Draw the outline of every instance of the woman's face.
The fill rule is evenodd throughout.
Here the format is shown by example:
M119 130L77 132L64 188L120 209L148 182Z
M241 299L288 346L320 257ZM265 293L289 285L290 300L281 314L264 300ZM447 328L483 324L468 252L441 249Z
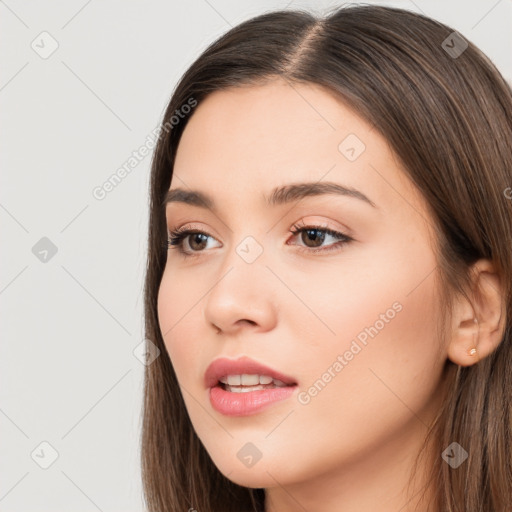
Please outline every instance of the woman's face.
M291 486L343 474L347 485L359 475L385 468L391 480L405 473L404 465L412 460L423 439L435 409L446 352L435 335L438 316L435 283L436 262L430 238L431 221L422 198L401 169L380 133L320 87L275 81L263 86L242 87L213 93L195 109L179 143L170 190L183 189L166 207L168 231L184 228L204 233L186 236L182 241L183 255L175 245L170 247L157 301L160 326L193 427L219 470L235 483L250 487ZM219 367L211 376L215 384L204 382L209 364L219 359L249 358L270 369ZM278 389L264 377L277 377L271 370L287 376L293 385ZM193 190L209 198L209 208L184 201ZM261 390L239 386L256 384L255 377L239 378L237 374L262 375ZM273 190L307 184L284 194ZM218 384L228 371L231 387ZM348 240L324 230L346 234ZM357 192L340 193L343 187Z

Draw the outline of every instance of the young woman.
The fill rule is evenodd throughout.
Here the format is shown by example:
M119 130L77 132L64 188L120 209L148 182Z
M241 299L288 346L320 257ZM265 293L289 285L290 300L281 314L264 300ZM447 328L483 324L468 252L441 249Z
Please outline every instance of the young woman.
M148 265L145 292L147 339L161 350L161 356L146 367L142 455L145 498L149 511L384 512L506 512L512 508L512 341L511 337L512 227L512 91L488 58L453 29L426 17L400 9L372 6L349 6L319 18L302 11L271 12L240 24L211 45L191 66L176 87L164 117L152 167Z

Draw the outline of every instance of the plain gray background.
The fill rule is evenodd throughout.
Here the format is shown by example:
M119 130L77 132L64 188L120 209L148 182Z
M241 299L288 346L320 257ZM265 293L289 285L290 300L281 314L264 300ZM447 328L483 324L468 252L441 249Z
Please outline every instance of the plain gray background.
M0 0L1 50L0 102L2 110L0 211L3 261L0 270L0 303L2 319L0 366L0 511L143 511L139 464L139 444L143 365L136 356L143 338L142 317L147 220L147 187L151 153L135 165L123 180L100 200L92 194L145 143L159 122L177 80L207 44L243 20L272 9L305 7L318 13L344 2L199 0L167 2L77 0L56 2ZM391 2L367 2L407 8L431 16L454 27L488 54L509 81L512 77L512 0L460 0L454 1L404 0Z

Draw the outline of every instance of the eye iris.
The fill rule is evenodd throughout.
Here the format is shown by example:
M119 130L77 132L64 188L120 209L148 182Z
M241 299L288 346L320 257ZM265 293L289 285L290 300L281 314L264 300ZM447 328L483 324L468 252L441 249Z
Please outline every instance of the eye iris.
M303 232L302 241L309 247L316 247L321 246L325 238L325 233L320 230L316 229L308 229ZM313 245L310 245L311 240L313 243ZM306 239L304 235L306 235Z
M207 235L206 235L202 233L194 233L190 235L189 234L190 239L189 243L192 250L200 250L205 248L207 244ZM195 242L198 242L199 246L200 247L194 247Z

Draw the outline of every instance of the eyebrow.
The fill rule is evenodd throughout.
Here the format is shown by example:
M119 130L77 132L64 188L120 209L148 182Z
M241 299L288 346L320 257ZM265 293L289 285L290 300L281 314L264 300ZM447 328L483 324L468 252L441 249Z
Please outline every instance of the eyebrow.
M267 206L274 206L289 203L293 201L302 199L306 197L324 195L340 195L357 199L365 202L375 208L378 207L366 195L356 189L347 187L333 182L313 182L309 183L296 183L278 187L272 190L271 195L265 198ZM187 190L179 188L175 188L167 191L163 203L164 208L167 204L174 203L183 203L194 206L215 210L215 202L211 197L204 193L194 190Z

